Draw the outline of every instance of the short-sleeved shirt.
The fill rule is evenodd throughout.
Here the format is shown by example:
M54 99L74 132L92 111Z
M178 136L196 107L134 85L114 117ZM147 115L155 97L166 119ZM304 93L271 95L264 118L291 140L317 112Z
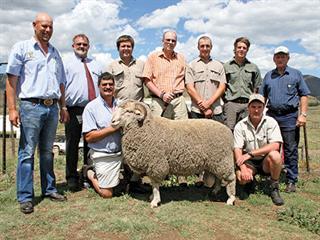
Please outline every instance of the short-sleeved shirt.
M276 68L268 72L265 76L263 82L259 91L261 95L262 95L269 100L267 106L269 110L280 111L287 111L293 109L298 109L300 101L300 97L309 95L310 91L308 87L303 78L302 73L298 70L287 66L283 75L280 75Z
M114 110L117 105L117 100L114 99L112 108L111 109L100 95L98 97L87 104L85 108L82 116L83 120L82 133L87 133L93 130L98 130L102 129L111 125L112 114ZM110 153L116 153L121 151L121 138L120 131L117 131L99 141L92 143L88 143L88 147L96 151Z
M147 78L153 82L159 90L164 91L168 93L181 93L184 91L185 81L184 83L186 64L184 56L178 53L174 52L173 54L173 58L171 59L166 58L163 51L159 51L150 54L145 64L143 73L143 77Z
M253 63L246 59L244 63L241 67L236 62L234 58L226 63L224 65L227 81L227 88L225 94L225 98L227 101L231 101L241 97L241 98L245 98L249 99L250 95L254 93L254 91L260 87L262 81L260 71L257 66Z
M68 106L73 106L84 107L89 102L88 95L88 83L85 68L81 58L80 58L75 54L71 54L73 55L67 57L63 59L65 69L66 77L66 90L65 88L66 104ZM97 62L90 58L86 58L85 60L93 81L95 89L96 96L99 96L98 80L98 76L103 72L100 66Z
M207 100L211 98L213 94L217 91L220 83L226 83L226 77L223 65L219 62L215 60L211 59L208 63L205 63L199 56L189 64L191 66L187 68L185 79L185 83L188 84L193 83L195 88L197 92L201 97L203 99ZM214 114L222 114L222 100L218 99L211 107ZM191 110L197 113L201 113L201 112L197 105L192 101Z
M245 118L236 124L234 131L234 148L239 148L244 150L242 151L248 152L263 147L264 145L276 142L281 143L283 142L280 130L276 120L271 117L264 115L261 121L255 130L255 128L248 117Z
M33 37L31 39L19 42L14 45L9 56L6 72L15 76L18 76L17 93L18 98L40 98L45 99L49 98L54 99L59 99L61 95L60 88L60 84L65 84L66 80L63 64L58 50L49 43L47 55L41 49L38 42Z
M107 71L113 74L115 78L115 97L121 100L126 100L128 99L142 101L144 96L143 84L143 80L142 75L144 66L144 62L140 60L137 60L133 58L128 67L121 59L114 61L108 66Z

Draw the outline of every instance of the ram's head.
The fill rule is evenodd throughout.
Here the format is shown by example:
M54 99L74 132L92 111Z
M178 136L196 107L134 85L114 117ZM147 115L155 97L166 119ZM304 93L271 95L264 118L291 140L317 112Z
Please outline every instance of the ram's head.
M119 104L114 113L113 114L112 121L111 125L116 128L123 128L124 130L130 126L134 124L135 125L142 126L143 124L146 120L151 118L151 112L148 106L149 105L144 104L144 103L133 100L126 100Z

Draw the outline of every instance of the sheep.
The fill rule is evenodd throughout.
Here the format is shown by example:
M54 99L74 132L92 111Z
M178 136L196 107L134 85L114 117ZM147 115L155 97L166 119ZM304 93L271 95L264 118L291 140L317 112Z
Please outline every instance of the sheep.
M169 175L188 176L204 172L204 183L211 188L214 184L213 193L215 194L219 191L221 186L226 186L228 196L227 205L233 205L235 200L235 191L236 179L234 170L233 149L233 136L231 130L221 123L212 120L202 119L171 120L161 117L156 117L151 115L151 111L146 104L132 100L128 100L119 104L113 114L111 125L116 128L122 128L123 132L122 143L122 149L124 158L130 168L135 172L139 174L145 174L150 178L153 192L150 198L152 208L157 207L161 201L159 189L160 183Z

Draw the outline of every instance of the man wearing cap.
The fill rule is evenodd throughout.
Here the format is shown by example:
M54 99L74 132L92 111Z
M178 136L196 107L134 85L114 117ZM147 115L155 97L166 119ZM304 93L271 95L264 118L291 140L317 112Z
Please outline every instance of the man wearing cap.
M252 93L256 93L262 81L261 77L260 72L257 66L246 58L246 56L250 46L250 41L244 37L240 37L235 40L234 45L234 58L226 63L224 65L227 81L227 87L224 98L225 102L224 107L225 122L228 127L233 131L235 124L240 120L247 116L247 105L249 97Z
M272 117L266 116L263 114L265 103L264 97L259 94L254 94L250 96L248 104L248 116L236 124L234 131L234 150L235 162L237 167L236 174L238 182L242 186L253 181L255 174L259 173L270 174L271 178L270 187L271 185L271 199L275 205L283 205L284 202L279 193L279 179L282 167L281 155L280 155L279 151L282 139L279 127L277 123Z
M287 171L286 176L287 185L285 191L288 193L297 191L295 185L298 180L298 150L300 126L304 126L306 123L308 100L308 96L310 92L303 78L302 73L298 70L287 66L290 57L288 48L284 46L281 46L275 49L273 58L276 68L268 72L265 76L259 92L268 100L267 109L268 107L267 115L268 115L276 119L280 127L284 143L284 158L285 166Z

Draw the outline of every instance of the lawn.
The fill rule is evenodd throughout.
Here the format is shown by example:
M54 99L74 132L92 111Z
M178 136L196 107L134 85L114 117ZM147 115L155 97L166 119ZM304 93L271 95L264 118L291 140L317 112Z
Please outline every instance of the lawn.
M15 198L15 167L16 161L11 150L7 147L7 174L0 174L0 239L109 239L113 240L132 239L244 239L302 239L320 239L320 174L319 170L320 162L320 134L319 130L320 114L320 107L314 107L309 110L308 120L313 123L308 125L308 138L311 172L307 173L305 169L305 157L300 160L300 177L296 194L288 194L283 192L285 185L281 182L281 194L285 201L285 205L280 207L274 206L269 196L264 193L263 180L258 186L255 193L244 201L237 199L235 206L226 206L224 202L215 200L210 195L208 189L191 184L187 187L174 186L161 188L162 196L162 204L159 208L151 209L148 200L148 195L140 194L131 195L122 194L109 200L102 199L91 189L71 192L66 189L64 177L65 158L62 154L55 158L55 169L59 191L63 193L68 197L68 201L64 203L51 202L49 199L41 200L40 195L38 161L36 159L35 172L36 205L34 214L26 215L20 213L18 204Z

